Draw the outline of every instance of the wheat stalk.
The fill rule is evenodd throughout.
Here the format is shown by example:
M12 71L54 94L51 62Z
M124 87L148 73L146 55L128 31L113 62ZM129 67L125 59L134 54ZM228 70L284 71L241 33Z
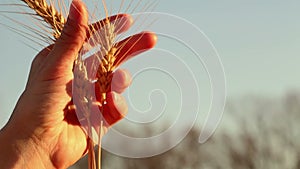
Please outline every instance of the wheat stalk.
M107 22L100 31L95 33L92 37L93 43L101 43L101 48L97 55L94 55L93 59L94 59L93 63L99 63L99 65L92 65L92 70L96 70L96 81L97 82L93 83L93 77L88 77L87 68L82 57L91 47L88 43L83 48L75 62L74 69L74 85L73 87L76 93L79 101L76 105L78 111L82 113L84 117L82 120L87 122L88 129L87 133L91 139L89 139L89 169L101 169L101 139L104 122L101 118L99 129L94 129L94 131L97 131L98 139L98 143L96 144L93 141L94 136L93 127L91 121L91 108L96 104L100 104L101 109L106 102L106 94L109 90L112 79L112 74L115 68L114 63L116 58L115 53L117 49L114 47L115 39L115 30L114 25ZM91 88L91 84L95 84L98 88L100 93L100 97L94 98L93 92L95 91ZM95 145L98 145L97 154L98 159L96 161L96 155L93 148L95 147ZM99 110L103 115L103 109ZM95 32L95 30L91 30L90 32Z
M97 80L95 84L99 89L100 94L101 92L100 98L97 98L97 100L100 104L102 109L100 110L102 114L105 113L103 109L103 107L106 102L106 94L110 89L113 73L114 69L116 68L114 64L116 59L116 55L117 48L114 47L115 42L116 38L115 28L113 24L112 25L108 19L108 14L106 17L105 23L101 32L102 33L96 34L98 37L97 39L101 45L100 55L96 55L98 60L100 59L100 64L98 68L97 69L96 76ZM97 169L101 169L101 139L104 120L102 117L100 124L100 128L98 134L98 145L97 154L98 158L96 166ZM94 32L93 30L90 32Z
M92 92L89 87L90 82L88 78L87 73L86 67L80 59L77 59L74 64L74 83L73 81L74 86L73 87L75 92L76 92L79 102L77 102L76 111L80 111L83 115L85 119L82 119L87 121L88 128L87 133L89 137L93 137L92 129L92 125L90 119L90 115L91 109L93 102L93 96ZM94 142L89 138L88 140L89 150L88 154L89 158L89 167L90 169L94 169L96 162L95 164Z

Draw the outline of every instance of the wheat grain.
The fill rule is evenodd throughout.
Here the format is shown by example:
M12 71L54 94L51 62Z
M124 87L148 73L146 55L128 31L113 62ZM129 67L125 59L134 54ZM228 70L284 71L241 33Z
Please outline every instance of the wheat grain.
M54 6L50 5L47 4L46 0L20 0L23 2L27 4L29 8L33 9L36 12L37 16L41 17L52 29L53 30L52 34L55 39L59 38L61 34L63 28L66 21L66 20L62 14L56 10Z

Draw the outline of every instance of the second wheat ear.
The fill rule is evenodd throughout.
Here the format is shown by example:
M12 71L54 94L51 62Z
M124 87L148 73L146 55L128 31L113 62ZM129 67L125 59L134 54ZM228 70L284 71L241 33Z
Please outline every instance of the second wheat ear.
M53 39L50 40L57 40L60 36L64 27L65 23L66 23L66 19L61 11L58 11L53 5L49 5L47 2L47 0L20 0L23 2L31 9L35 12L34 14L47 24L51 31L51 35L53 36ZM95 31L95 26L97 27L100 25L89 25L88 30L86 30L90 33L94 33L92 32Z

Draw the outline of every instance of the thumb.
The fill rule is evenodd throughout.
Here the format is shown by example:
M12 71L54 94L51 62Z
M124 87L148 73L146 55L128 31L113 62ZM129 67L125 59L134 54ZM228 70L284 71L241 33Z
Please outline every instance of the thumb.
M79 51L81 48L86 38L86 31L88 26L87 24L88 20L88 16L86 8L84 4L81 0L73 0L70 9L69 15L66 23L60 37L56 42L53 48L48 57L48 61L46 66L46 70L49 70L51 75L58 76L58 77L64 75L60 73L66 73L66 71L71 72L73 67L73 63L77 56ZM51 76L50 79L57 78L52 76Z

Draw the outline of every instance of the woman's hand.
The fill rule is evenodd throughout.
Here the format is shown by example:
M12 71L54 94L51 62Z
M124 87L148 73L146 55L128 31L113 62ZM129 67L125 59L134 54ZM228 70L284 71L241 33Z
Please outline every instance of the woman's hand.
M34 59L26 88L19 100L8 123L0 132L0 164L1 168L37 168L41 169L60 168L66 168L78 161L87 152L87 136L81 127L77 119L75 112L67 109L72 99L73 63L87 37L88 17L84 4L79 0L74 0L71 6L69 17L61 36L54 45L48 47L41 51ZM109 98L108 107L109 112L113 115L120 115L118 119L114 119L111 124L115 123L126 114L127 108L126 102L120 94L127 88L131 81L131 78L128 72L124 70L117 70L114 74L114 79L111 92L107 94ZM156 41L156 36L152 33L143 33L133 36L130 41L123 41L118 44L127 43L120 53L123 56L122 61L126 60L140 52L149 49L153 47ZM128 15L122 15L124 19L130 21L131 17ZM138 44L132 43L139 38Z

